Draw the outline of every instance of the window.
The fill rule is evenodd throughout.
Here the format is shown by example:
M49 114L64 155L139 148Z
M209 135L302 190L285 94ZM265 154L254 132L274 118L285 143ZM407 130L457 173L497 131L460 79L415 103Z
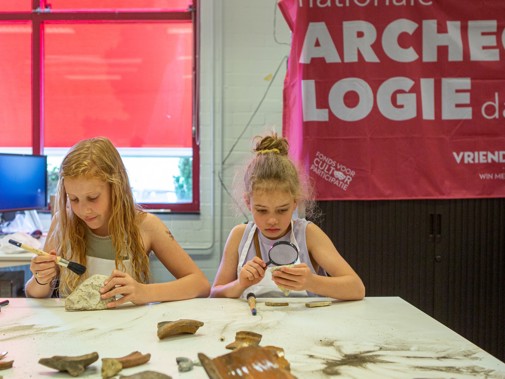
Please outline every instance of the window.
M199 212L199 160L196 97L196 0L51 0L50 5L41 0L31 11L31 4L19 3L18 7L0 1L0 82L0 98L2 106L0 114L0 152L46 154L48 158L49 186L53 185L61 161L70 146L82 139L97 136L105 136L111 139L120 152L127 168L136 200L146 208L184 212Z

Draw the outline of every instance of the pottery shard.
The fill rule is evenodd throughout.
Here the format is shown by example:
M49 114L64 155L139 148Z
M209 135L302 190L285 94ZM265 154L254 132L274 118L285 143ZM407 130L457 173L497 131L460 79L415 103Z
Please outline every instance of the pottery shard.
M10 361L6 361L0 362L0 370L2 370L12 368L14 361L12 360ZM0 378L1 379L1 376Z
M151 354L143 354L137 351L135 351L123 357L117 358L102 358L102 378L104 379L111 378L115 376L124 368L128 368L138 366L146 363L150 360Z
M262 338L262 335L251 331L236 331L235 341L234 341L226 346L226 349L234 350L235 349L247 346L258 346Z
M211 359L202 353L198 353L198 357L207 374L210 379L232 379L244 377L244 373L248 373L247 378L278 379L297 379L291 374L289 362L284 358L284 349L274 346L267 346L263 347L257 346L245 346L237 349L227 354Z
M174 321L162 321L157 324L157 335L159 339L163 339L172 336L182 334L195 334L200 327L205 324L201 321L189 319L181 319Z
M65 309L68 311L77 311L100 310L107 309L107 304L115 299L113 298L103 300L101 299L99 290L103 285L104 281L109 277L105 275L93 275L80 284L65 300Z

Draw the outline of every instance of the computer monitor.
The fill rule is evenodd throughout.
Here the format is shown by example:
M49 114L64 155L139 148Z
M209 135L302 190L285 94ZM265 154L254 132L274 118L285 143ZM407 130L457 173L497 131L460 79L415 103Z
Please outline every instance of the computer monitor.
M37 210L47 208L47 156L41 155L11 154L0 153L0 212L10 212L22 210Z

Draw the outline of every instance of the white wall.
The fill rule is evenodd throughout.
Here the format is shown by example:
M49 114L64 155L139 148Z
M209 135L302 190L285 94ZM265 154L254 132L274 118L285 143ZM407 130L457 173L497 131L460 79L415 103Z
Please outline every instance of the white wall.
M200 123L201 159L200 182L201 214L197 215L160 215L181 245L193 258L212 282L216 273L227 236L232 227L247 220L246 216L237 212L232 200L226 191L232 191L231 184L237 165L250 157L253 136L272 130L282 133L282 88L289 49L290 34L275 0L201 0L200 89ZM152 263L154 281L163 281L172 277L155 258ZM44 215L43 224L49 224L49 216ZM226 188L221 185L220 176Z
M224 185L231 191L231 182L237 168L234 164L250 157L253 137L273 129L282 133L282 88L289 49L290 34L275 0L201 0L201 63L200 112L201 158L200 183L201 215L163 215L162 217L176 238L212 281L216 272L227 235L233 226L247 220L235 208L231 199L222 186L219 177L223 178ZM154 280L163 280L170 276L159 263L153 265ZM222 162L227 157L224 167Z

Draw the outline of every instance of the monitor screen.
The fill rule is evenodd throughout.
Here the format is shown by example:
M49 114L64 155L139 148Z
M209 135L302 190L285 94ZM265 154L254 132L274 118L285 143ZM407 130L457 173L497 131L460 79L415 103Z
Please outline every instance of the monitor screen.
M0 153L0 212L14 211L19 210L32 210L47 208L47 156L16 154L8 154Z

